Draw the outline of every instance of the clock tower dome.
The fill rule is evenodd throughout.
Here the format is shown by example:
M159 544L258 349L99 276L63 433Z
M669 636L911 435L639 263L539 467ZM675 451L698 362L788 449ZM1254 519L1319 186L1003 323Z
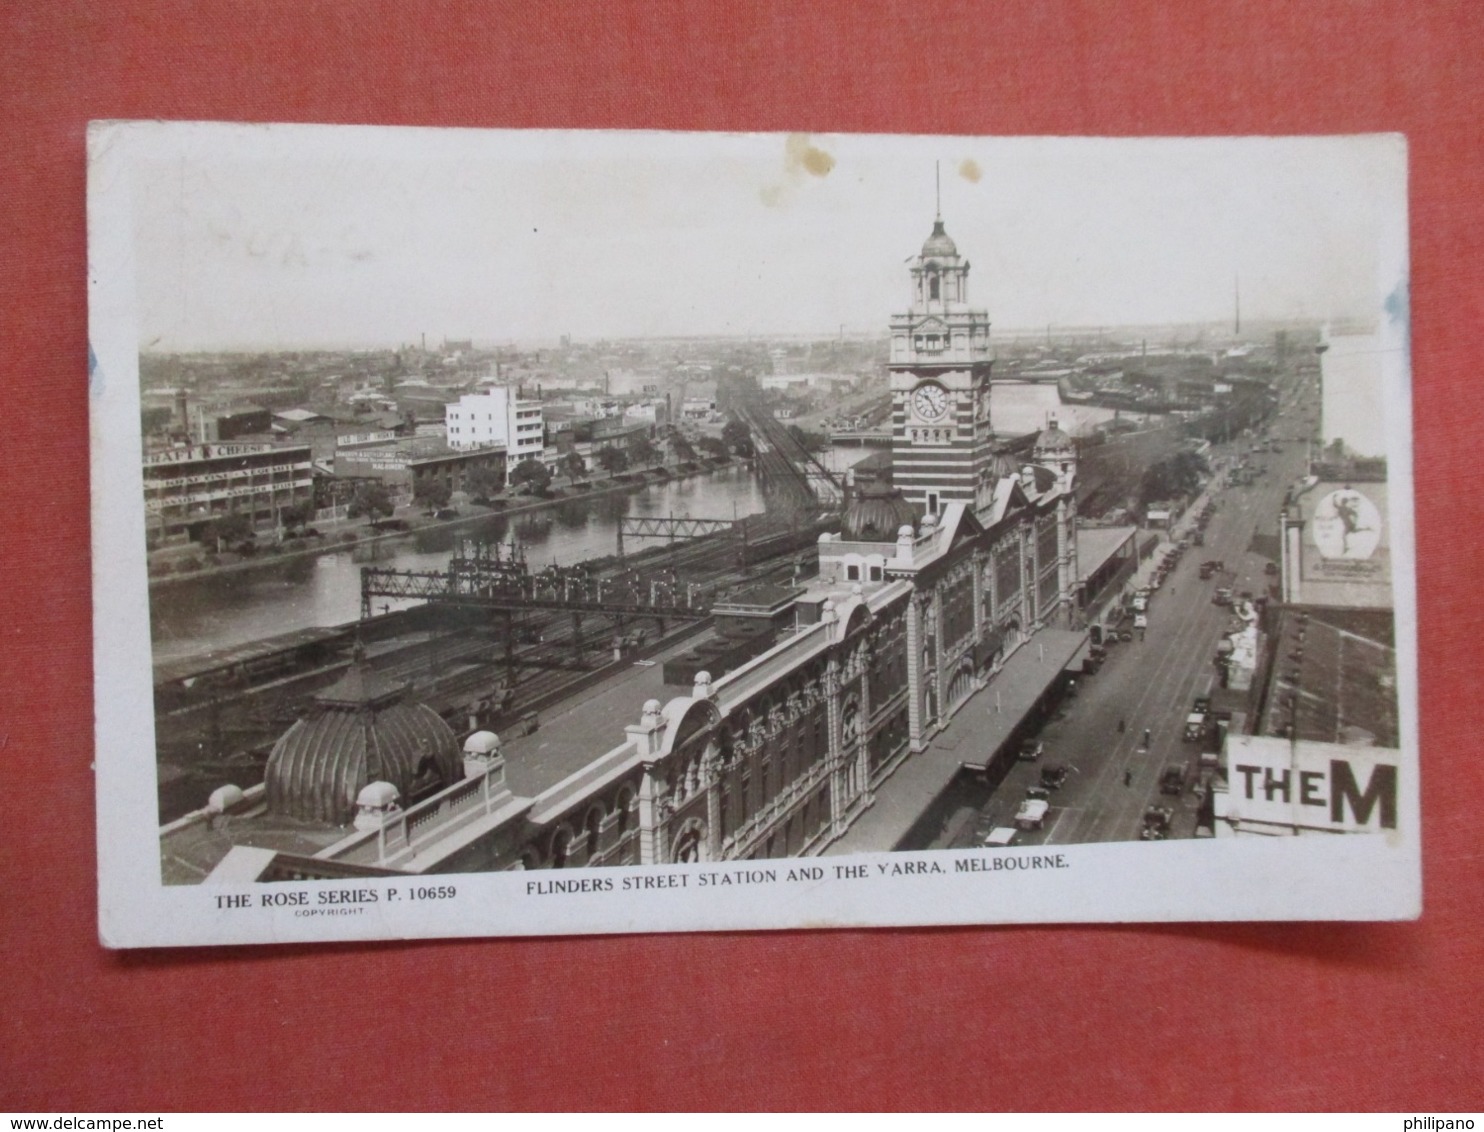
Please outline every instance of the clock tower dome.
M911 302L906 313L892 315L889 369L893 428L893 481L908 500L927 513L940 513L948 502L963 502L972 508L988 502L993 455L990 416L991 357L988 312L969 307L967 283L970 264L960 256L939 215L919 254L911 263Z

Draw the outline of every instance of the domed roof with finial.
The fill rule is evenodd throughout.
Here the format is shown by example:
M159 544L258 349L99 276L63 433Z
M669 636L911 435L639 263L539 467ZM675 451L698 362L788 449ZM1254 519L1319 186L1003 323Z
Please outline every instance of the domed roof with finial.
M1035 443L1035 450L1039 452L1061 451L1074 448L1074 444L1071 438L1067 433L1060 429L1056 417L1051 417L1046 428L1040 432Z
M851 502L845 513L842 533L847 540L869 542L893 542L900 528L905 525L915 526L917 518L915 509L896 488L863 489Z
M935 219L933 230L923 245L921 255L923 259L934 258L953 258L957 256L956 244L946 233L943 221L940 217Z
M424 703L406 702L406 688L371 670L358 645L352 666L338 682L316 696L313 708L280 737L269 756L264 778L270 811L303 819L345 825L354 818L357 796L371 782L387 782L395 786L402 798L412 801L462 778L462 761L458 739L440 716Z

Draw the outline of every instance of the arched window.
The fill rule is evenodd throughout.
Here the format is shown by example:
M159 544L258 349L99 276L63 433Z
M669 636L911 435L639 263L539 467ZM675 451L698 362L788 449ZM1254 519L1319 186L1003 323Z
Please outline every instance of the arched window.
M626 785L619 793L616 800L617 822L616 836L621 839L630 829L630 813L633 797L633 791Z
M934 274L929 277L929 283L930 299L935 300L939 299L940 295L940 283L938 275Z
M552 840L551 867L557 869L566 867L572 834L571 828L563 824L555 833Z
M588 812L585 819L586 837L586 848L587 858L589 863L595 860L599 853L600 848L602 813L600 807L594 806Z

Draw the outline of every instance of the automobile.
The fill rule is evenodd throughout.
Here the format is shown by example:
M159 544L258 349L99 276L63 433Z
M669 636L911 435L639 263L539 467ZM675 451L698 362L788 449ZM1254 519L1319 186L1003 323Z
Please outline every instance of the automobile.
M1159 788L1161 794L1178 796L1183 792L1185 773L1185 768L1179 764L1172 764L1165 767L1160 777Z
M1040 785L1032 785L1026 789L1026 796L1030 799L1045 800L1049 799L1051 791L1048 787Z
M1232 589L1223 587L1216 590L1212 600L1213 604L1224 607L1232 605Z
M1000 826L992 829L985 836L982 843L986 848L996 848L1009 847L1015 844L1018 837L1018 830L1012 827Z
M1021 803L1014 820L1015 827L1020 830L1042 829L1049 806L1049 802L1041 799L1027 799Z
M1064 784L1069 773L1069 768L1061 764L1047 764L1041 768L1041 785L1050 790L1057 790Z
M1143 630L1147 628L1147 617L1144 613L1135 614L1134 621L1134 628Z
M1141 840L1158 840L1166 838L1173 818L1173 809L1168 806L1152 805L1146 808L1143 817L1143 826L1140 833Z
M1279 574L1279 568L1276 562L1269 561L1265 564L1264 569L1265 574L1270 576Z
M1038 739L1026 739L1021 742L1018 754L1019 759L1025 761L1034 761L1040 758L1044 749L1042 741Z
M1205 711L1193 711L1187 715L1182 736L1184 742L1201 742L1206 735L1207 717Z

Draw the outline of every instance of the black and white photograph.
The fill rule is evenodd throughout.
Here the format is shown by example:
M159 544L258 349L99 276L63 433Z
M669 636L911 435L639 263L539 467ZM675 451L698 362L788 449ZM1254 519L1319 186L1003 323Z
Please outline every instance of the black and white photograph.
M994 138L476 130L110 121L89 130L89 251L100 923L111 947L406 937L1019 922L1415 918L1421 908L1405 141L1396 135L1268 138Z

